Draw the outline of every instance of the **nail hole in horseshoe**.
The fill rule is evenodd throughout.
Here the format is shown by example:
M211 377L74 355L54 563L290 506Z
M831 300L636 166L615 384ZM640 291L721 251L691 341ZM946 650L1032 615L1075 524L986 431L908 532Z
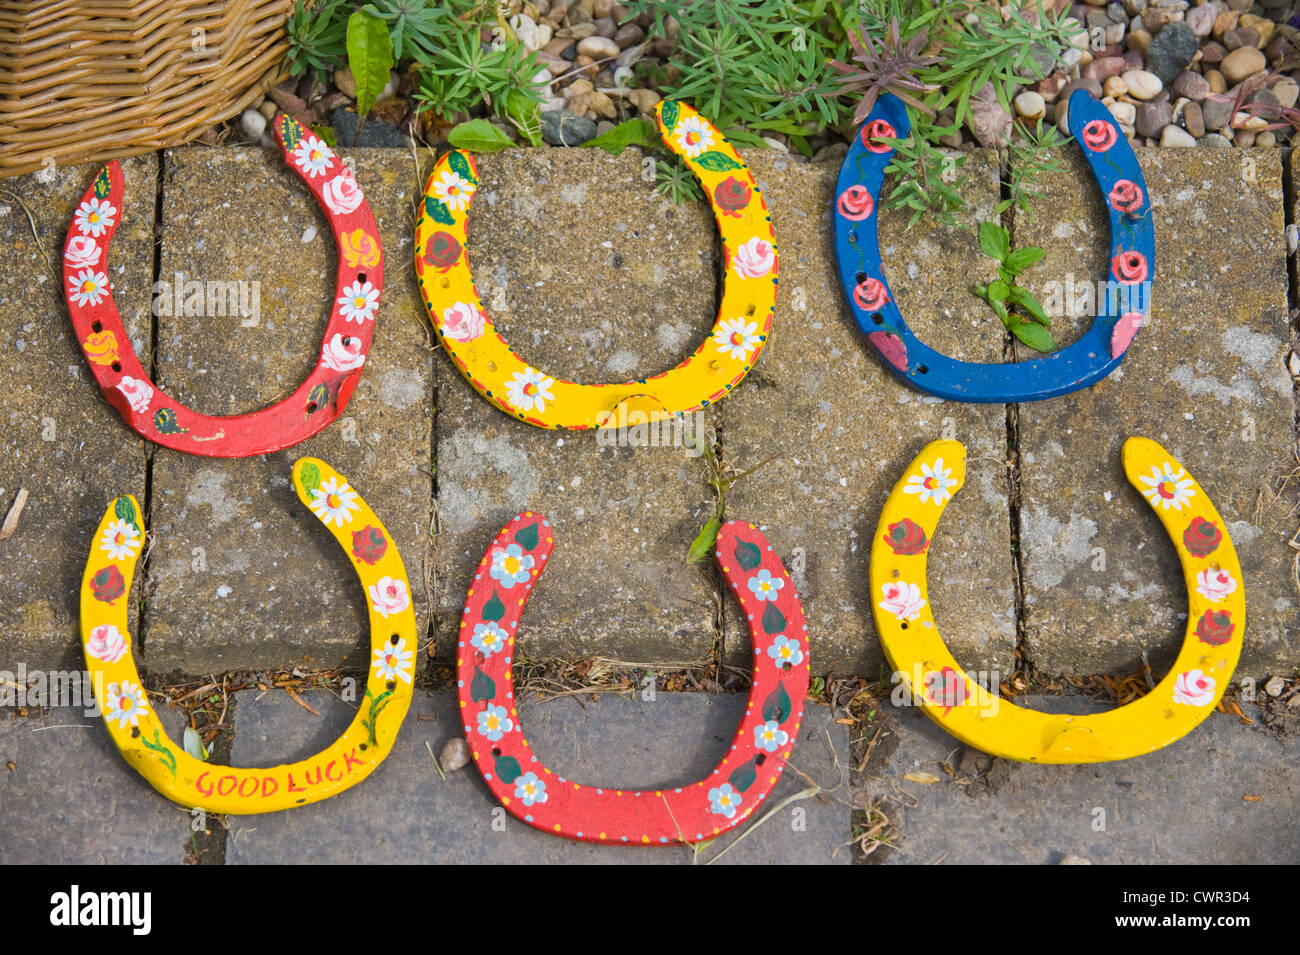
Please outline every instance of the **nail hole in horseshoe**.
M928 366L924 365L919 365L917 368L917 372L920 374L925 374L929 372Z
M754 303L750 303L750 304L746 310L746 316L753 316L756 311L756 306Z
M92 331L96 333L102 332L103 328L102 323L97 320L92 323Z
M872 313L871 318L874 324L879 325L883 324L883 317L880 312Z
M367 276L364 272L358 274L357 279L359 282L364 283L367 281Z
M762 766L767 758L767 753L759 753L756 758L755 763L756 766Z
M114 372L120 372L122 369L120 362L115 362L110 366Z
M351 336L345 336L341 338L341 344L346 347L350 345L352 341Z
M386 684L386 689L393 692L396 688L396 683L393 681L388 681Z
M856 275L855 280L857 284L861 284L866 281L867 277L866 272L859 271Z
M306 409L308 414L314 414L318 408L316 401L312 401L307 403Z
M400 638L397 633L392 634L390 639L390 643L394 645L398 644Z
M501 756L501 751L500 747L493 747L491 751L493 756Z
M900 629L904 629L904 630L908 629L908 623L904 621L900 625Z

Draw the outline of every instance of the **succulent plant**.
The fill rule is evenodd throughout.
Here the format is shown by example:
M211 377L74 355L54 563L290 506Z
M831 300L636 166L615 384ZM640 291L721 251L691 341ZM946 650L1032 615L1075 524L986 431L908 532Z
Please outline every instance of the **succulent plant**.
M871 112L881 91L892 93L911 106L932 116L935 111L914 95L938 91L938 87L921 80L914 74L941 61L938 57L925 55L929 32L923 29L905 42L901 39L899 23L896 17L891 23L888 34L877 45L862 28L847 32L855 65L835 60L830 64L839 74L844 94L861 90L862 96L854 115L854 124L861 123Z

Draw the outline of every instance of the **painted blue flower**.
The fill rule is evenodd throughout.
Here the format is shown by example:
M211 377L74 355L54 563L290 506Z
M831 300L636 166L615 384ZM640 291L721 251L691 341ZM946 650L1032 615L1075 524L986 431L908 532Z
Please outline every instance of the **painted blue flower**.
M504 629L494 622L475 623L471 645L481 651L487 657L501 650L507 645L508 635Z
M778 748L785 745L789 739L788 733L780 729L780 724L776 721L768 721L755 727L754 739L756 748L763 750L769 753L775 752Z
M478 732L490 741L499 741L505 733L510 732L513 728L513 721L508 717L506 707L490 704L478 714L477 721Z
M734 789L730 783L725 783L718 787L709 790L710 812L716 814L720 814L729 819L734 817L738 807L742 801L742 796Z
M548 799L545 783L539 779L534 772L529 772L515 779L516 788L515 797L522 800L525 806L531 806L537 803L545 803Z
M767 569L762 569L748 581L748 586L759 601L775 601L778 597L779 591L784 587L784 580L780 578L773 578Z
M536 560L531 556L523 554L522 548L517 544L511 544L494 552L490 569L490 576L508 590L516 584L526 583L529 579Z
M773 644L768 650L768 655L774 659L778 665L784 665L797 666L804 660L804 653L800 648L797 638L777 636Z

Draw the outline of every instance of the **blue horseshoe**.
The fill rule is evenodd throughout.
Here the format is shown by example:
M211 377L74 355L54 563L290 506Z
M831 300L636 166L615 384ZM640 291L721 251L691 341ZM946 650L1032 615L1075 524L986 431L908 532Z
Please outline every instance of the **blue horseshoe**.
M974 363L955 360L928 347L915 336L901 315L883 273L878 240L877 208L885 171L894 151L879 138L905 139L911 130L904 102L889 94L881 95L846 155L837 183L835 206L836 250L841 280L856 322L895 374L920 390L942 398L973 403L1012 403L1061 396L1094 384L1117 367L1149 310L1154 263L1154 233L1149 196L1137 158L1108 109L1081 89L1069 98L1069 132L1082 146L1087 163L1106 200L1110 217L1111 263L1104 296L1098 295L1098 314L1088 331L1073 345L1041 358L1015 363Z

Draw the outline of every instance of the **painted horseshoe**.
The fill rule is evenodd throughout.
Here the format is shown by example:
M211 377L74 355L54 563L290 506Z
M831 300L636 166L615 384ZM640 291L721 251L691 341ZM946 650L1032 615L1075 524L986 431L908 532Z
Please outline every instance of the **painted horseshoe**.
M655 421L692 412L720 400L747 375L769 339L774 312L778 269L774 235L765 202L744 161L718 130L686 104L668 100L655 108L664 142L685 161L709 197L724 247L724 289L717 319L710 336L680 365L655 377L615 384L584 385L555 378L525 363L498 332L478 297L467 256L467 218L478 184L478 170L472 155L453 149L442 157L425 185L423 207L416 226L416 273L429 317L448 355L473 387L501 410L530 424L546 428L584 429L627 426L629 420Z
M763 802L778 781L798 734L809 677L807 628L798 595L781 562L756 526L729 521L719 530L715 556L724 577L748 618L755 664L747 711L728 753L707 778L678 788L646 792L594 787L556 776L540 762L524 735L512 694L512 662L519 618L553 548L552 527L542 515L526 511L504 527L478 565L462 617L458 649L458 691L465 735L477 766L495 797L515 816L535 828L579 840L615 844L693 843L711 838L743 822Z
M216 765L195 759L169 738L146 696L133 656L128 625L129 589L146 534L135 498L123 495L112 502L99 526L84 573L80 597L82 642L86 665L112 739L124 758L160 793L183 806L219 813L244 814L284 810L326 799L362 781L386 758L411 701L417 635L406 572L397 547L376 515L343 477L318 458L301 458L293 466L293 483L298 495L343 547L368 595L372 658L364 697L354 721L337 741L316 755L292 764L257 770Z
M881 516L872 548L870 582L874 619L886 656L926 715L963 742L999 757L1037 763L1085 763L1118 760L1153 752L1188 734L1209 715L1225 692L1240 655L1245 625L1245 596L1240 566L1225 524L1202 487L1162 446L1148 439L1133 436L1124 443L1122 458L1128 479L1153 508L1178 551L1189 596L1188 621L1182 649L1167 676L1140 700L1099 714L1078 716L1051 714L1018 707L992 695L962 670L936 629L928 600L925 555L947 501L965 482L965 448L956 440L928 444L893 490Z
M317 137L282 113L273 126L284 159L307 185L325 213L335 237L339 256L335 297L315 369L290 397L257 412L234 416L210 416L190 410L160 390L139 361L124 328L112 295L108 264L109 246L123 211L124 184L120 164L114 161L102 168L80 202L68 234L63 263L64 289L76 337L104 396L139 435L167 448L203 456L245 457L281 450L316 434L341 415L361 377L370 346L382 287L382 251L376 223L350 169Z
M847 153L837 182L835 210L836 250L841 281L857 324L896 375L924 392L946 399L976 403L1014 403L1064 395L1096 383L1111 373L1119 364L1149 310L1154 264L1154 233L1149 195L1136 156L1107 108L1082 89L1069 98L1069 126L1108 205L1111 238L1110 265L1104 293L1098 291L1098 314L1088 331L1075 344L1039 359L1004 364L960 362L933 350L918 339L904 320L883 273L879 246L877 210L885 171L894 152L881 138L907 138L910 127L905 105L893 95L882 95Z

